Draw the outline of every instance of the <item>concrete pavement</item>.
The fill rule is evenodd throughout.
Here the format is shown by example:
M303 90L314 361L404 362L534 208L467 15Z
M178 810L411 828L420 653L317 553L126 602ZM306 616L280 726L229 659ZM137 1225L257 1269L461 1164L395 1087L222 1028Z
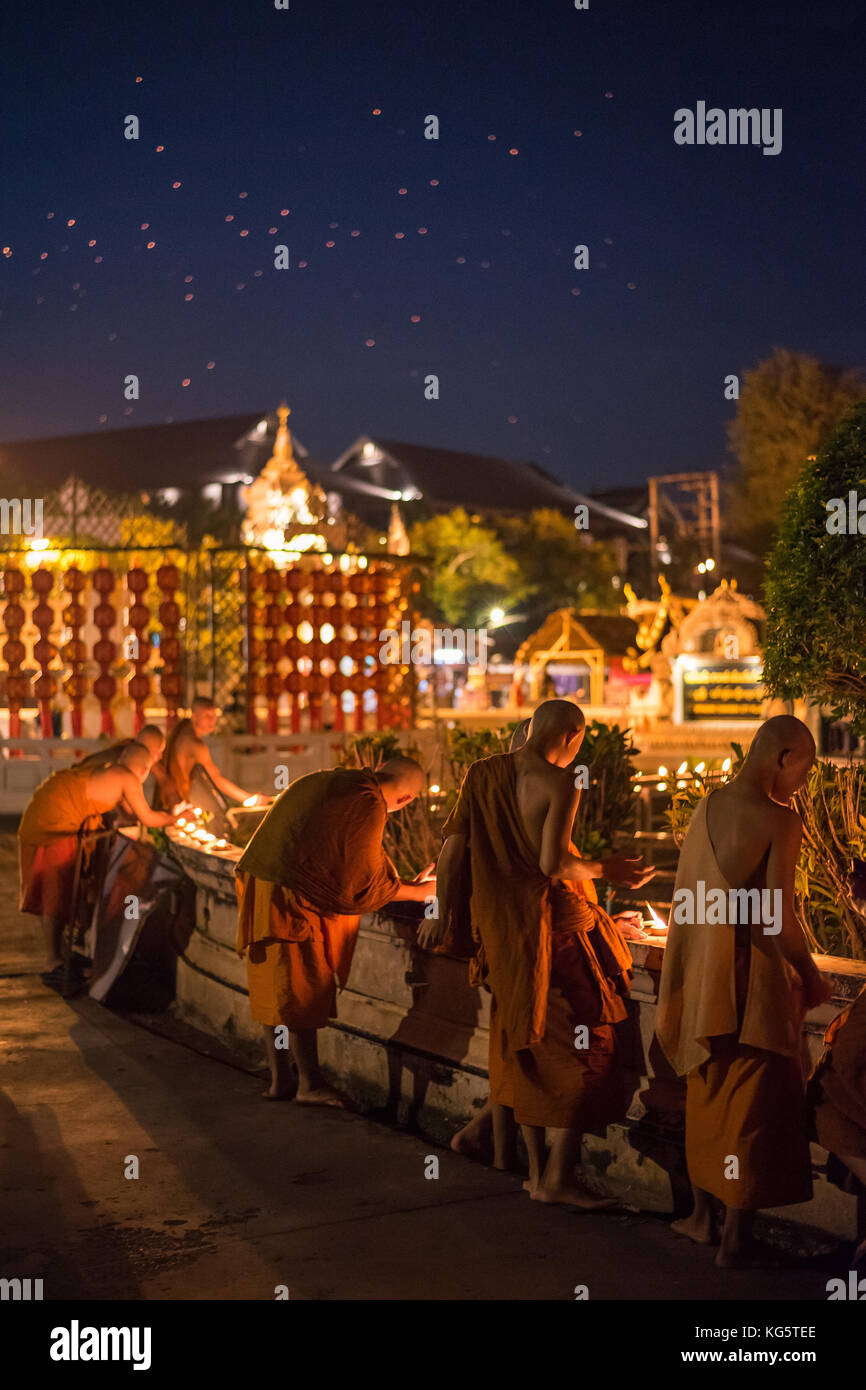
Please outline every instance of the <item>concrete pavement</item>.
M262 1079L148 1030L85 999L63 1001L39 980L38 923L15 912L10 837L0 836L0 1142L1 1276L43 1278L45 1299L272 1300L279 1284L301 1300L572 1299L579 1284L595 1299L825 1299L829 1270L816 1260L782 1271L716 1272L711 1254L672 1235L664 1218L623 1213L589 1216L533 1204L522 1191L520 1177L487 1171L419 1138L354 1115L262 1102ZM432 1158L438 1160L439 1178L427 1178ZM124 1177L136 1159L139 1177Z

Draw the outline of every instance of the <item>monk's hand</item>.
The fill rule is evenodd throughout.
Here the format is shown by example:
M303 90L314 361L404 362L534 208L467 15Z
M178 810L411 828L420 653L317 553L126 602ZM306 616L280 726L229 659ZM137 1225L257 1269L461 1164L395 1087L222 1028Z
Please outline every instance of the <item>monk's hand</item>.
M421 884L431 882L435 883L436 873L436 861L432 861L429 865L413 878L408 881L412 884Z
M641 856L633 857L622 855L612 855L601 861L603 876L610 882L623 887L635 889L641 887L656 875L656 869L646 864Z

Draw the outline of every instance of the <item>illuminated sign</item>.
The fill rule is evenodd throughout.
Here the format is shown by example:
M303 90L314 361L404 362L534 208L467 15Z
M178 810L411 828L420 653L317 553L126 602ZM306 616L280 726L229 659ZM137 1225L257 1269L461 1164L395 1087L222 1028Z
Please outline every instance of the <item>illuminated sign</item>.
M678 719L683 722L702 720L759 720L766 695L762 677L762 666L758 658L747 658L740 661L706 660L680 657L678 663Z

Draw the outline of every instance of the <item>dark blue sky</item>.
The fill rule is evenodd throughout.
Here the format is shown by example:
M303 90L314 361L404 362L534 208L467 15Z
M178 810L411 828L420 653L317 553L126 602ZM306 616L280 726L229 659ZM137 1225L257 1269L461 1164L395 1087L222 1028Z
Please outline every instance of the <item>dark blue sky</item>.
M584 13L567 0L351 4L293 0L285 13L268 1L46 4L9 0L2 22L2 188L0 280L0 438L8 441L105 428L273 408L285 394L296 430L313 453L330 459L361 432L536 460L582 489L628 483L658 472L719 465L725 460L723 379L782 345L850 366L864 365L864 5L857 0L734 0L730 2L592 0ZM783 152L774 158L753 147L682 148L673 143L674 110L697 104L783 108ZM128 372L141 377L141 398L128 416L121 386ZM292 269L273 269L273 243L289 245ZM438 142L423 139L423 118L433 112L442 123ZM589 244L590 270L573 269L574 244ZM140 116L141 140L123 139L123 117ZM440 400L424 400L423 377L440 376Z

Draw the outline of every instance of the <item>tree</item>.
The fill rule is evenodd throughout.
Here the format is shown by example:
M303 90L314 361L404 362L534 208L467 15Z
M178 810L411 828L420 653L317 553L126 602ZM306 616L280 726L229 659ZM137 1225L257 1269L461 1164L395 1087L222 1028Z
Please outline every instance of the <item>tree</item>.
M823 364L811 357L776 347L770 357L745 374L737 414L728 429L728 445L738 462L729 497L731 529L743 543L764 555L778 523L784 493L794 486L808 458L817 454L843 416L866 395L866 382L855 372Z
M508 552L520 566L528 595L538 600L545 613L560 607L620 608L621 600L612 583L618 569L611 549L575 528L574 519L552 509L532 511L530 517L502 516L496 520L496 529Z
M769 558L765 594L768 624L764 648L764 679L772 696L783 699L804 698L829 707L836 718L849 717L857 734L866 735L866 402L862 402L846 416L815 460L808 463L785 501L776 544Z
M469 627L484 625L493 605L511 606L525 595L526 589L518 564L506 551L501 541L490 527L472 522L464 509L458 508L452 511L415 524L410 531L411 552L414 558L427 562L429 581L423 585L425 616L433 618L441 617L451 624Z

